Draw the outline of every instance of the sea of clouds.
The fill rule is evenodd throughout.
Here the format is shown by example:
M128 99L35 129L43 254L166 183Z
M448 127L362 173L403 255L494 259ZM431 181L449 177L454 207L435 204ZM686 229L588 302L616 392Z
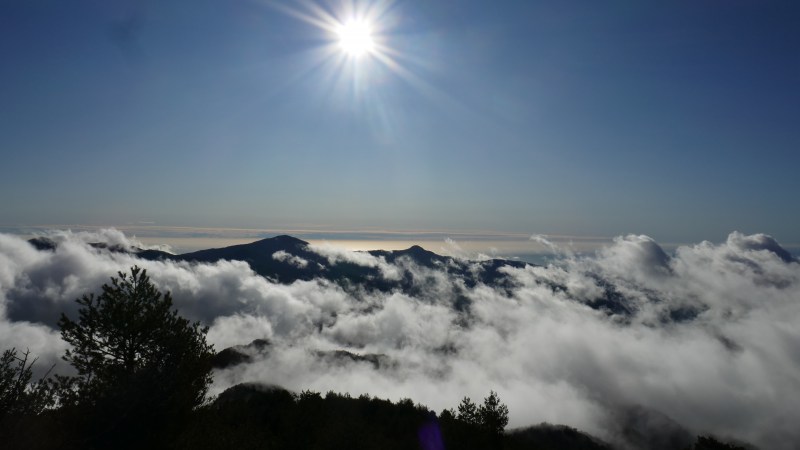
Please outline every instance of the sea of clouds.
M732 233L725 242L681 246L669 254L647 236L625 235L589 257L563 252L557 264L504 269L513 282L511 287L495 288L479 284L472 288L440 271L419 267L405 258L391 265L382 259L325 245L311 248L329 259L377 267L387 280L409 271L420 285L419 295L346 290L326 280L300 281L287 285L274 283L254 273L245 262L227 261L210 264L142 260L133 255L93 248L89 243L102 242L127 248L145 247L114 229L91 232L49 231L48 237L60 243L54 251L39 251L18 236L0 234L0 348L30 349L39 358L38 367L56 364L56 371L70 371L60 357L66 348L55 325L60 314L76 315L75 298L97 291L110 277L135 265L145 268L156 285L171 292L180 314L211 326L207 337L218 349L266 338L273 344L252 362L215 373L213 393L240 382L257 381L297 390L335 391L397 399L407 397L437 410L456 406L465 395L479 401L494 389L510 410L510 428L546 422L570 425L624 446L637 446L637 433L650 434L647 446L653 448L688 431L744 440L772 450L798 448L800 415L800 264L769 236ZM392 364L347 363L318 356L326 349L385 355ZM629 313L614 314L587 306L607 293L612 286ZM303 264L285 251L274 258ZM691 311L686 317L670 317L670 311ZM667 429L672 436L659 437Z

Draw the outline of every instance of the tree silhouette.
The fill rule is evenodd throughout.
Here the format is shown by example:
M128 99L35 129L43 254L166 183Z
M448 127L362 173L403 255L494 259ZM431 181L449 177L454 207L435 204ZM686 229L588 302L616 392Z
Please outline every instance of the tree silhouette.
M172 308L171 293L162 294L151 282L145 271L134 266L129 274L118 272L119 278L111 277L111 285L103 285L101 295L88 294L76 301L80 305L78 321L73 321L63 313L59 322L62 338L73 347L63 357L79 372L75 378L58 377L62 405L79 408L89 417L95 446L116 446L120 442L135 446L154 439L162 439L166 424L175 429L188 415L192 409L202 404L211 380L211 359L214 349L205 341L206 329L181 317Z
M46 384L41 381L32 382L33 373L32 366L36 362L36 358L30 361L30 350L20 354L13 348L4 351L0 359L0 420L7 416L22 414L37 414L50 404L51 400Z
M496 392L490 390L490 395L484 399L484 403L478 409L477 416L482 427L495 434L501 434L504 430L508 423L508 415L509 411L506 405L501 403Z
M479 418L477 412L477 406L473 403L469 397L464 397L461 402L458 406L457 411L457 419L461 421L470 425L477 425L479 422Z
M32 381L33 375L32 367L38 358L31 360L29 350L18 354L17 349L13 348L4 351L0 359L0 435L3 435L6 429L13 427L14 423L25 417L38 415L53 403L53 396L48 384L41 379L35 382ZM48 371L42 378L47 377Z

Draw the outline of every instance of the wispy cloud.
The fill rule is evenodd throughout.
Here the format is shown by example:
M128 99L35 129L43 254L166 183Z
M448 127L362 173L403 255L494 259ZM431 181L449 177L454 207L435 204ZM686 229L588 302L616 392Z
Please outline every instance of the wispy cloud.
M346 262L365 267L370 267L377 268L385 279L390 280L398 280L401 276L400 270L393 265L387 263L384 257L380 256L375 256L367 252L353 251L345 249L328 242L324 242L320 244L313 244L309 245L308 249L326 258L330 264L336 264L342 262Z
M272 258L277 261L286 262L296 267L300 268L304 268L308 266L309 262L301 257L289 254L285 251L281 250L272 254Z

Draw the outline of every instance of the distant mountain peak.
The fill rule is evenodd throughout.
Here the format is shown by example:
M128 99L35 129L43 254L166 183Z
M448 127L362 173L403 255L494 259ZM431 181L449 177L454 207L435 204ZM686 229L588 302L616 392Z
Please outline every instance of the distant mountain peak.
M273 243L278 243L284 245L308 245L308 242L302 240L292 236L288 235L280 235L270 238L266 238L253 243L264 243L268 242Z
M285 235L277 235L270 239L272 239L280 241L296 241L305 242L301 240L300 239L293 236L284 234Z
M433 261L441 261L449 258L447 257L441 256L418 245L414 245L406 249L393 252L394 257L403 256L409 257L419 263L422 263L428 265L433 263Z
M424 248L418 245L414 245L404 250L397 251L397 253L403 254L420 255L436 255L435 253Z
M28 242L38 250L42 251L43 250L47 250L52 251L57 247L57 243L53 240L49 238L42 236L38 236L40 237L35 237L28 240Z

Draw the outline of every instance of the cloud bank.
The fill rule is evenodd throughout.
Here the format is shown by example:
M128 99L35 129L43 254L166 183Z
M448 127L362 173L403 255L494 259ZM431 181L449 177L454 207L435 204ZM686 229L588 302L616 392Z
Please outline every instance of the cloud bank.
M546 267L504 268L513 283L500 289L481 284L469 289L462 281L401 258L391 264L383 258L322 245L311 249L331 260L377 268L387 280L410 270L421 294L355 292L325 280L299 281L289 285L277 284L255 274L245 262L229 261L207 264L141 260L130 254L93 248L89 242L104 242L130 248L138 245L116 230L88 234L56 232L60 243L54 251L39 251L15 236L0 234L0 340L4 347L30 348L45 365L56 361L66 348L54 327L60 313L75 315L75 299L88 292L97 292L110 276L135 264L146 269L159 288L170 291L182 315L210 324L209 338L218 349L266 338L273 344L252 362L215 373L215 393L242 381L260 381L298 390L338 391L394 398L408 397L438 410L456 405L464 395L480 400L493 388L510 408L512 427L546 422L567 424L623 445L636 446L629 433L631 423L675 422L677 428L744 440L766 448L789 449L800 440L800 309L800 264L769 236L732 233L724 243L683 246L670 255L648 236L622 236L592 256L565 255L561 262ZM391 364L347 363L319 357L320 350L384 355ZM272 256L299 265L303 262L289 253ZM609 297L616 302L613 309L604 306Z

